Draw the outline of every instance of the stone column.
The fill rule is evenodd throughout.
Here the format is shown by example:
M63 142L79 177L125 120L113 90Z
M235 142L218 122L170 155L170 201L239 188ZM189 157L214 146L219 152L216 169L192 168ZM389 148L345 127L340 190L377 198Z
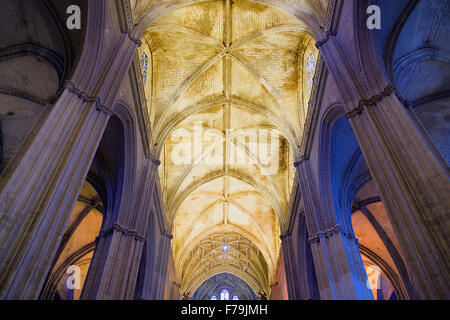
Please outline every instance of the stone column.
M296 236L297 240L298 259L299 269L300 276L299 277L301 285L300 298L304 300L319 299L319 294L317 284L317 280L315 272L313 259L310 244L308 241L309 237L308 233L307 228L306 220L304 212L298 216L298 221L297 232Z
M305 215L309 237L308 241L311 246L321 299L373 299L372 294L366 285L367 279L359 251L357 242L352 233L345 229L337 223L333 213L325 213L319 198L318 190L310 167L309 160L304 159L294 163L297 170L298 179L304 205Z
M121 203L117 219L109 226L105 226L96 240L97 244L82 294L81 299L93 300L97 299L104 300L113 299L117 300L134 299L136 284L141 256L145 244L148 221L150 214L150 205L154 190L158 167L161 162L148 158L141 174L142 178L135 192L136 197L131 197L132 204Z
M87 173L111 114L111 110L115 96L131 63L138 41L132 39L131 32L126 32L119 37L115 46L115 55L111 56L104 65L103 72L98 75L92 72L88 73L87 67L91 67L94 52L86 45L82 60L72 82L68 82L64 91L55 105L51 106L30 135L15 158L15 162L3 172L0 183L0 299L33 299L37 298L61 240L73 207L80 192ZM94 8L99 3L92 3ZM99 37L96 33L95 40Z
M157 239L155 239L154 243L147 243L144 248L145 252L143 255L143 260L141 264L142 272L139 280L140 284L136 294L136 298L142 300L162 300L164 297L165 284L167 279L168 265L168 261L170 253L170 247L172 235L164 234L157 234ZM153 232L154 228L149 227L149 232Z
M282 242L282 248L285 270L286 275L288 292L290 300L301 300L301 291L299 287L301 282L300 275L300 267L293 247L292 240L292 236L290 233L286 233L282 235L281 234L280 238Z
M92 97L76 88L73 84L69 83L59 100L50 112L25 153L14 167L9 167L2 177L0 193L0 299L36 299L61 240L73 207L77 198L111 113L106 107L100 104L100 99Z
M316 292L313 280L314 275L311 273L312 261L308 261L308 256L306 251L309 244L306 240L302 241L294 241L292 233L286 233L280 236L282 243L283 257L284 261L287 287L290 300L305 300L318 299L318 292Z
M425 299L450 299L449 268L450 252L448 238L450 227L450 191L449 168L439 160L427 143L422 132L411 118L408 112L394 93L394 89L384 78L381 72L367 75L356 67L344 53L336 36L329 32L317 44L321 51L324 60L339 88L349 120L372 176L375 181L406 260L408 269L412 277L417 297ZM367 52L367 64L376 63L376 57ZM364 71L377 69L363 67Z
M271 285L271 289L270 300L289 300L288 293L286 277L286 273L283 253L281 250L280 259L278 265L278 267L275 280ZM284 289L283 285L286 285L286 290L282 290Z

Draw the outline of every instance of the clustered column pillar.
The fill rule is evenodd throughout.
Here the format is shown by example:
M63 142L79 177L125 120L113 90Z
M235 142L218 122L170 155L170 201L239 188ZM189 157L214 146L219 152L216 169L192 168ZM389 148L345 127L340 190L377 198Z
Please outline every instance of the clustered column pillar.
M341 225L337 224L334 214L330 212L326 213L320 199L311 167L308 159L303 159L294 163L297 170L298 179L304 205L305 215L309 237L308 241L311 246L321 299L373 299L372 293L367 286L367 278L360 255L357 242L353 235Z
M289 299L296 300L302 300L319 299L319 294L317 290L316 278L314 270L314 265L311 254L310 245L308 242L308 235L304 211L296 216L295 222L292 228L292 232L287 232L280 236L282 242L283 256L289 296Z
M299 289L301 279L300 278L300 268L298 264L298 260L296 256L295 251L293 247L292 234L290 233L284 233L280 238L282 243L282 247L284 263L286 275L288 292L290 300L301 300L300 287Z
M111 113L107 107L102 105L99 97L92 97L76 88L73 83L68 83L64 92L49 114L25 153L14 167L10 167L8 172L3 175L0 190L0 299L36 299L61 240L72 209L81 190L86 175Z
M170 247L172 235L159 233L154 231L155 228L149 228L149 232L155 232L156 237L151 237L154 239L154 243L146 242L144 260L141 265L143 269L140 281L141 283L136 298L143 300L162 300L164 297L165 286L167 278L168 266L168 261L170 253Z
M97 240L97 245L83 291L82 298L90 300L99 299L103 300L110 299L134 299L136 285L142 251L145 245L148 220L151 213L150 205L155 187L155 182L160 161L149 158L146 161L138 187L136 191L136 196L131 198L134 203L129 204L121 203L117 220L100 232Z
M37 299L53 260L74 206L110 116L112 106L119 88L130 65L135 51L139 42L131 37L131 31L120 35L115 46L115 55L109 57L101 73L97 75L88 69L100 58L92 56L94 50L86 45L80 65L73 80L67 83L66 87L56 104L49 109L36 132L32 132L26 143L26 151L20 150L13 164L3 171L0 188L0 299ZM94 28L94 33L103 31Z
M449 265L450 254L448 238L450 227L450 191L449 168L438 160L407 111L394 93L394 89L382 76L368 75L363 80L361 74L343 53L336 35L328 32L318 44L327 67L338 85L346 110L346 116L350 122L372 176L377 184L380 194L405 257L406 263L413 280L417 296L426 299L450 299L450 289L448 276L450 272ZM368 64L378 60L368 53Z

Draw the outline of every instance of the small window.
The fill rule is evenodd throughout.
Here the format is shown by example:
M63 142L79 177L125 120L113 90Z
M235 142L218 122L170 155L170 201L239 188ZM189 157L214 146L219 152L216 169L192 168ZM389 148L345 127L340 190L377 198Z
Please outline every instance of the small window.
M239 297L236 295L234 295L232 300L239 300Z
M146 84L148 76L149 66L149 61L148 56L144 51L141 56L141 64L142 74L144 85Z
M222 247L222 251L225 253L227 253L229 250L229 246L226 244L225 243Z
M222 289L224 290L221 290L220 296L220 300L230 300L230 292L226 289Z
M217 296L215 295L211 296L211 299L209 300L217 300Z
M308 55L306 67L308 75L307 82L307 84L308 88L312 88L312 85L314 73L316 65L316 61L315 57L312 53L309 56Z

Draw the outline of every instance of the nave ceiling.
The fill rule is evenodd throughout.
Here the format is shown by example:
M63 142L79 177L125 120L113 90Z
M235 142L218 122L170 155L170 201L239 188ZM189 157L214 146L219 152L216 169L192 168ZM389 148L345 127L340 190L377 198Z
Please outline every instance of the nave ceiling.
M139 54L155 152L161 161L159 173L167 220L173 234L172 248L176 272L182 293L193 293L205 276L228 272L242 278L256 291L268 293L276 272L280 248L279 233L286 228L288 220L288 204L295 174L292 164L301 143L317 53L308 25L308 17L301 21L298 17L324 16L325 2L314 1L270 1L218 0L211 1L131 1L135 21L144 21L147 15L159 12L159 16L149 26L143 36ZM223 259L223 245L229 246L228 259Z

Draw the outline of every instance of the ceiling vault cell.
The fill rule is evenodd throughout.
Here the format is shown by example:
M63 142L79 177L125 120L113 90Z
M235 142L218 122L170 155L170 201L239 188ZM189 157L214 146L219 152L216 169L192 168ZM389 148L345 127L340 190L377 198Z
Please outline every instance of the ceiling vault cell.
M290 195L295 175L292 165L302 138L306 104L309 92L304 91L304 80L307 74L303 62L306 49L313 53L310 48L314 26L325 17L326 1L295 0L275 1L222 0L200 1L162 0L131 0L134 19L138 28L146 25L138 55L149 58L151 75L144 84L151 124L155 156L160 156L161 162L159 174L167 218L173 233L172 248L177 279L181 288L181 294L192 294L205 281L217 274L229 273L241 278L257 293L270 294L270 286L275 280L280 247L279 235L287 226Z

